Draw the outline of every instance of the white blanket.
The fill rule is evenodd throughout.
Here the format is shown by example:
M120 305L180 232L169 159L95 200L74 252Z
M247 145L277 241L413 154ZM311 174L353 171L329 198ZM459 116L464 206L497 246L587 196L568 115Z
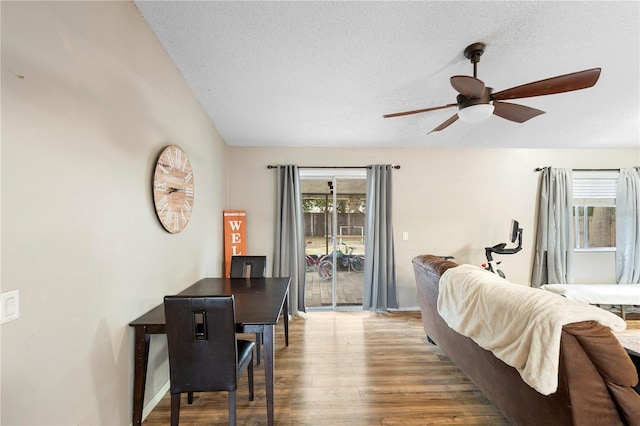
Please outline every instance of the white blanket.
M557 390L561 330L563 325L582 321L593 320L616 331L623 331L627 324L616 315L596 307L567 299L555 293L512 283L479 267L471 265L461 265L445 271L440 280L439 296L437 305L439 314L452 329L474 340L481 347L492 352L499 359L516 369L527 384L543 395L549 395Z

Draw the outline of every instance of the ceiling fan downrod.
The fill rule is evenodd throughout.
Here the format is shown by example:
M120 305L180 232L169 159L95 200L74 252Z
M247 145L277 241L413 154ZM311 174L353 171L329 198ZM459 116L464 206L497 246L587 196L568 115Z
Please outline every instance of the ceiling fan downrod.
M477 42L468 46L464 51L464 56L472 62L473 66L473 77L477 79L477 64L480 60L480 58L484 52L486 45L481 42Z

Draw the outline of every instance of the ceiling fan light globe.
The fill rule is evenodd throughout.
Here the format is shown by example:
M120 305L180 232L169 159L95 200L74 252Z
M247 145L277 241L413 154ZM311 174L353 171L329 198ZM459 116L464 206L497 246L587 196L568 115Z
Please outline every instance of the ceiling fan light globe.
M468 106L464 108L458 110L458 115L459 119L466 122L479 122L484 120L488 118L492 115L494 111L494 106L489 103L487 104L480 104Z

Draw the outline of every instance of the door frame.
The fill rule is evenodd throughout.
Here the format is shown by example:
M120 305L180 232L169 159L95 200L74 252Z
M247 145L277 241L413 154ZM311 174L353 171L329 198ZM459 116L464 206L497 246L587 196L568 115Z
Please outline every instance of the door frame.
M307 306L307 310L346 310L353 311L362 310L362 305L337 305L337 261L336 257L337 249L336 228L338 225L336 204L339 188L336 181L342 179L361 179L366 181L367 177L367 171L366 167L359 168L307 168L299 170L299 176L300 180L331 180L332 186L336 190L332 190L332 204L334 208L332 212L332 226L331 232L332 238L333 268L334 268L332 280L332 302L330 306L313 307Z

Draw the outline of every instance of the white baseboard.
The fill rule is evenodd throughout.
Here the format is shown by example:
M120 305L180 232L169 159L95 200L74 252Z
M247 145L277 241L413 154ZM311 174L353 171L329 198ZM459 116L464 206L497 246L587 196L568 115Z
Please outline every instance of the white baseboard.
M404 307L400 308L390 308L387 310L392 311L420 311L420 307Z

